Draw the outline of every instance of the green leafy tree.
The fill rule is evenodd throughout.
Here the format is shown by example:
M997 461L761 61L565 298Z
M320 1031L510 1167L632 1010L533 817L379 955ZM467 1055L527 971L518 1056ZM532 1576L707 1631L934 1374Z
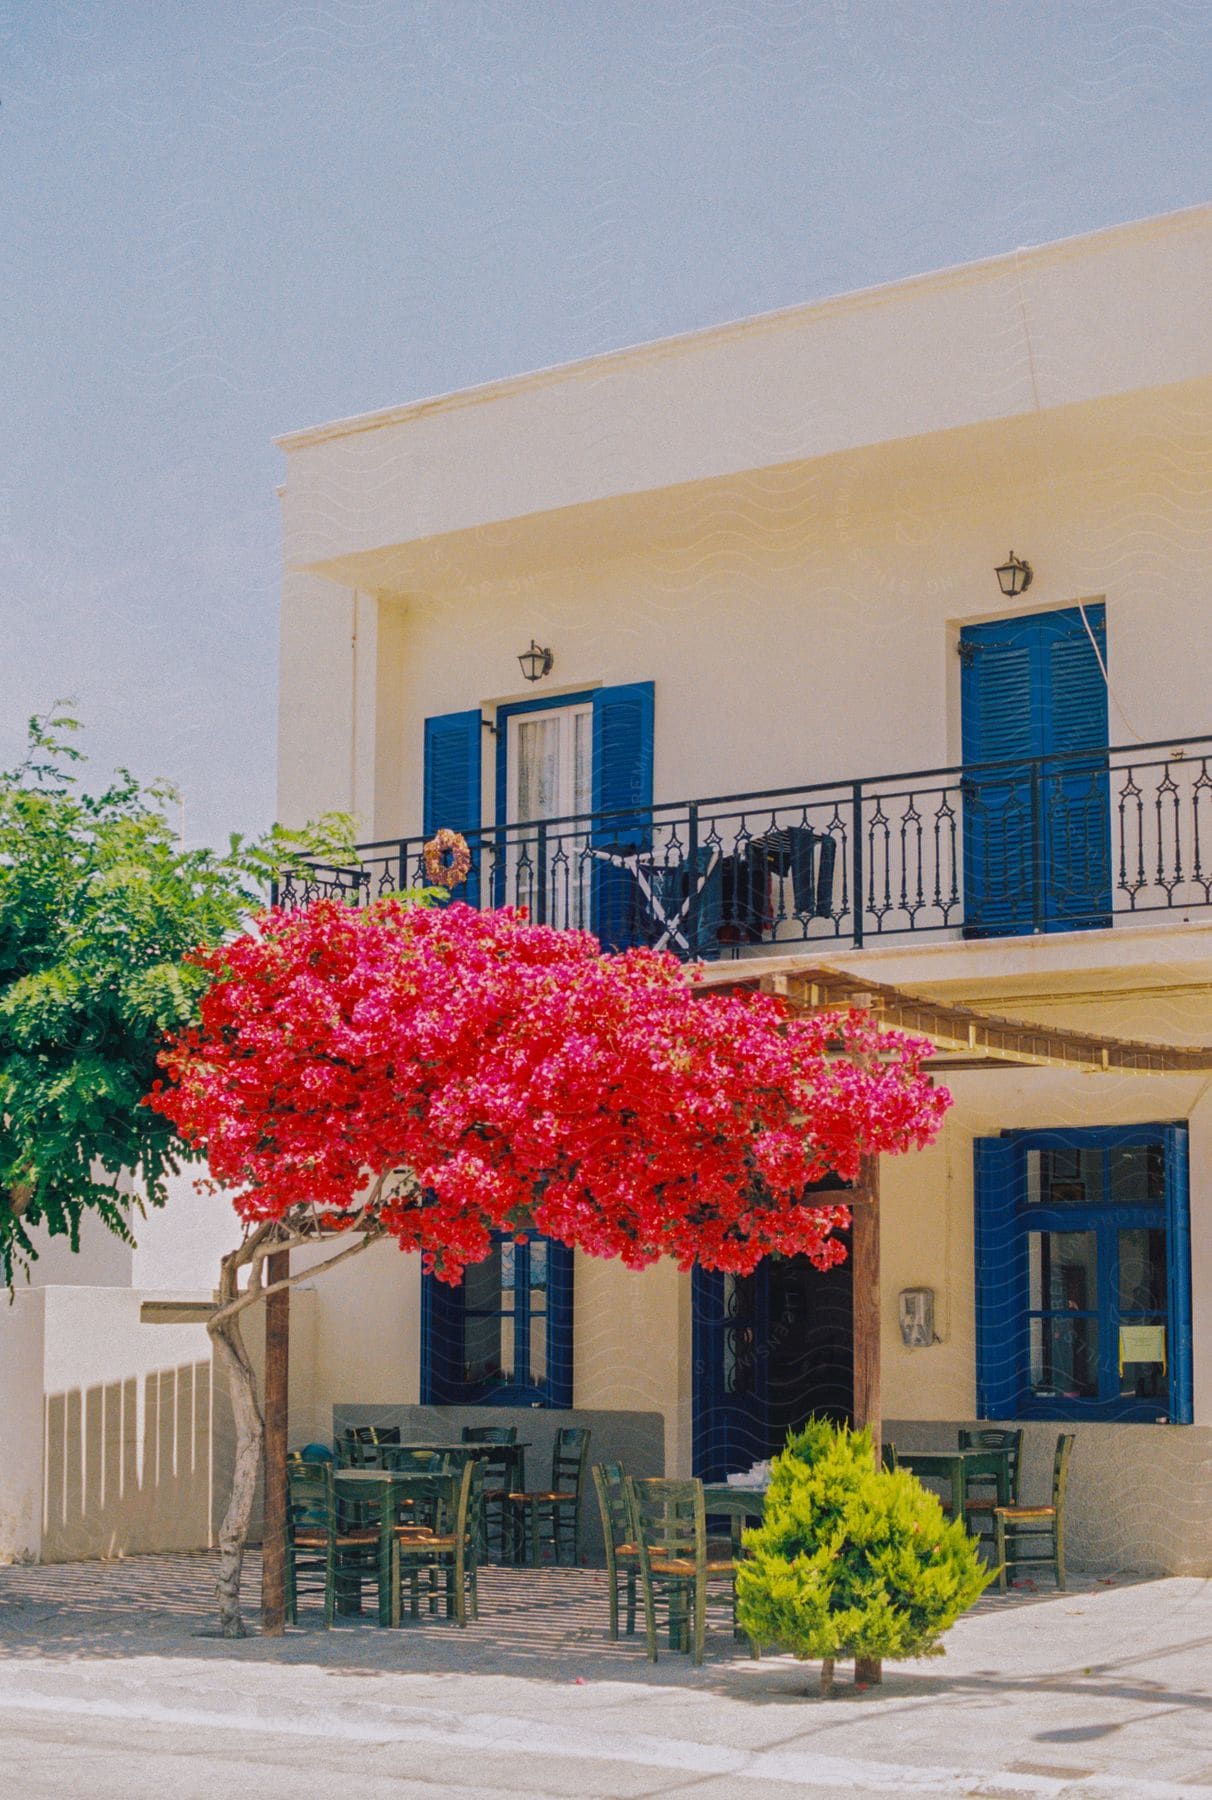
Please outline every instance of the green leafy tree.
M907 1471L875 1469L871 1434L813 1419L800 1433L791 1435L783 1453L775 1459L761 1525L744 1535L749 1557L737 1567L738 1622L753 1639L822 1663L821 1693L831 1693L835 1659L898 1659L943 1653L939 1639L993 1579L962 1521L948 1521L937 1498Z
M78 781L85 758L73 742L78 722L58 710L30 721L27 754L18 768L0 773L0 1270L7 1286L37 1253L30 1229L39 1225L78 1246L81 1220L89 1212L130 1242L130 1207L161 1206L182 1145L170 1120L141 1104L157 1073L155 1060L164 1036L190 1024L210 975L185 959L198 946L214 946L247 924L250 911L265 904L274 872L311 854L331 859L349 852L350 820L332 814L300 833L275 828L255 841L233 834L225 851L182 847L166 812L177 797L166 784L143 785L121 769L101 792L87 793Z

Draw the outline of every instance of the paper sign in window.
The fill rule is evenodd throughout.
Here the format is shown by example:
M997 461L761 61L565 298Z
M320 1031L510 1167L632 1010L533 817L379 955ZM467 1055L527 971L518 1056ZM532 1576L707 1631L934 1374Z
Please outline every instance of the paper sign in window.
M1122 1376L1125 1363L1144 1364L1160 1364L1162 1371L1166 1372L1166 1328L1162 1325L1132 1325L1119 1327L1119 1371Z

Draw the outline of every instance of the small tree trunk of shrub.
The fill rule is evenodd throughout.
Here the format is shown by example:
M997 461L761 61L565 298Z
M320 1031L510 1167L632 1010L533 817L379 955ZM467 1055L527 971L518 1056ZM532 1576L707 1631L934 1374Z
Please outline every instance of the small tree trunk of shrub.
M829 1657L822 1660L820 1679L820 1697L827 1699L833 1697L834 1689L834 1673L835 1663L833 1658Z

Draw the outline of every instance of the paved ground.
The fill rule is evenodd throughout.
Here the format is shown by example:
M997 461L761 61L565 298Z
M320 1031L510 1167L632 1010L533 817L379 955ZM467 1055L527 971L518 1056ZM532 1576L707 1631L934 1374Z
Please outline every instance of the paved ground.
M16 1800L204 1800L223 1789L243 1800L496 1796L778 1800L784 1795L872 1797L892 1794L1102 1800L1212 1800L1212 1584L1185 1578L1123 1586L1087 1582L1061 1597L1029 1592L985 1601L951 1633L947 1658L890 1667L884 1687L862 1694L845 1687L831 1703L807 1697L817 1673L785 1657L752 1662L717 1630L702 1670L667 1652L653 1668L637 1642L605 1643L603 1577L589 1570L489 1571L480 1623L462 1632L440 1620L383 1633L368 1620L324 1632L314 1611L282 1641L211 1639L210 1559L181 1557L0 1571L0 1797Z

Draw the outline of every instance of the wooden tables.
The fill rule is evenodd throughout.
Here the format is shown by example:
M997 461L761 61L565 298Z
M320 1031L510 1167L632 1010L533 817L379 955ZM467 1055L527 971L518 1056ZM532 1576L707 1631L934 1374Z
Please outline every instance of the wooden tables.
M376 1489L380 1490L378 1565L378 1603L379 1625L387 1626L398 1622L397 1599L392 1590L392 1552L397 1498L432 1497L452 1503L459 1476L413 1469L359 1468L333 1470L333 1482L336 1489L366 1490L373 1498ZM360 1598L357 1606L340 1605L341 1612L360 1610Z
M406 1457L416 1453L457 1458L483 1460L507 1464L509 1471L508 1487L520 1489L525 1487L525 1451L532 1446L529 1441L515 1442L511 1444L460 1440L440 1442L412 1442L381 1447L385 1465L389 1467L394 1456Z
M953 1517L966 1521L967 1482L971 1476L992 1476L997 1484L997 1505L1008 1505L1010 1498L1010 1453L1007 1449L975 1448L962 1450L949 1448L934 1450L899 1450L895 1452L897 1465L919 1476L926 1476L949 1483Z
M761 1520L767 1488L712 1483L704 1485L705 1512L709 1516L728 1515L733 1556L742 1555L741 1534L747 1522Z

